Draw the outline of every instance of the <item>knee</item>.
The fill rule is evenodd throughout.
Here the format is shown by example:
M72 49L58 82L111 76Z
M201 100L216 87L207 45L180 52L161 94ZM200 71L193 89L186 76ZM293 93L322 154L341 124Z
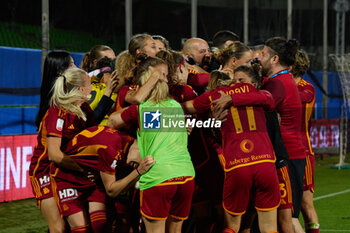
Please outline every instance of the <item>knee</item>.
M49 227L50 233L65 233L65 225L56 223L55 225L54 223L54 226Z

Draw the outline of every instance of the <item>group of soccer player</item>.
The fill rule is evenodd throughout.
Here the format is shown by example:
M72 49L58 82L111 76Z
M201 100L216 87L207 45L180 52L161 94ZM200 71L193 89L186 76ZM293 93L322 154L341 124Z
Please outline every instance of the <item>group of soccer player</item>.
M34 195L51 232L146 232L150 233L211 232L235 233L242 232L304 232L298 220L300 210L303 215L307 233L319 233L319 224L313 204L314 180L314 158L309 138L309 125L315 101L315 88L302 78L311 65L306 52L300 49L298 41L275 37L268 39L265 44L251 48L239 41L239 37L231 31L220 31L213 37L213 49L201 38L191 38L186 41L181 52L171 50L168 41L160 35L137 34L131 38L128 49L115 56L114 52L109 46L97 45L85 54L80 69L76 67L68 51L51 51L46 58L43 71L40 105L36 120L38 139L30 165L30 175ZM152 113L151 121L159 120L162 114L178 116L177 120L185 122L189 116L203 121L214 118L222 123L220 128L187 128L174 124L165 129L158 127L151 129L146 128L146 113Z

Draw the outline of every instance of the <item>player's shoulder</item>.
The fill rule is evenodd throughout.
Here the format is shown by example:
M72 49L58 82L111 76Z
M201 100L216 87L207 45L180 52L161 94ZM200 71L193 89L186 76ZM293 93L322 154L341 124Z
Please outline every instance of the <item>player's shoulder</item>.
M299 85L297 85L300 90L300 88L302 89L314 90L312 91L316 90L315 89L312 83L307 81L303 79L301 79L298 84Z
M246 83L233 83L235 84L231 84L228 88L227 86L226 90L231 90L235 92L233 93L243 93L252 92L256 92L257 90L252 84Z
M47 112L47 115L51 117L53 116L57 116L61 118L64 118L67 113L67 111L63 108L61 108L55 105L51 105L53 106L50 106Z

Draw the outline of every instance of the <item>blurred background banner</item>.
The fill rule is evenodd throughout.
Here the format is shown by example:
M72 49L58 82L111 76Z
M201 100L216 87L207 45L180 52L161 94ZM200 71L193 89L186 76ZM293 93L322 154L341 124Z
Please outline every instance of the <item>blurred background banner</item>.
M38 105L40 100L41 72L41 50L34 49L3 47L0 46L0 100L0 135L5 135L28 134L36 133L36 128L34 124L34 120L38 110ZM80 64L83 56L83 53L70 53L77 64Z
M28 198L34 197L32 192L32 188L30 183L30 179L28 174L30 162L35 144L36 144L36 135L18 135L16 136L0 136L0 202L9 201Z

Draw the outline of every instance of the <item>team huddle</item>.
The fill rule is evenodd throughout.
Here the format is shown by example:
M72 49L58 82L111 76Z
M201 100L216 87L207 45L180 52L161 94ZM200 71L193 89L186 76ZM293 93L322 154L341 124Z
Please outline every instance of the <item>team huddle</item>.
M258 228L262 233L285 232L304 232L297 218L302 211L306 233L319 233L319 226L316 212L313 206L314 178L314 157L309 138L310 121L315 101L315 90L312 84L301 78L309 68L310 62L305 51L301 50L297 41L276 37L268 39L264 45L249 47L241 42L236 34L229 31L220 31L213 37L213 49L201 38L191 38L186 41L181 52L171 50L165 37L139 34L132 37L126 50L116 56L110 47L103 45L95 46L85 54L80 68L76 67L68 51L51 51L44 62L39 111L35 122L38 128L38 136L29 170L34 195L51 232L136 232L159 233L204 232L246 233Z

